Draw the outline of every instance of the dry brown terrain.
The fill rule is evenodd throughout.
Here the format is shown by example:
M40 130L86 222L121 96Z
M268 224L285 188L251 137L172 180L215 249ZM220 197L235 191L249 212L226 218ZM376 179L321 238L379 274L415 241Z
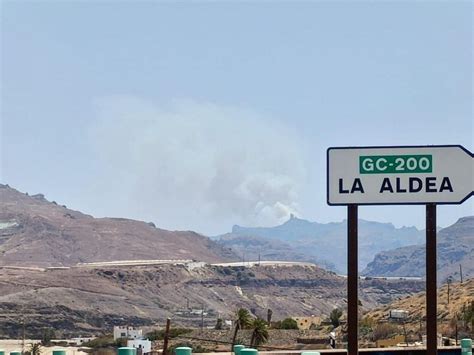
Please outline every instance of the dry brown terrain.
M461 313L462 307L474 300L474 279L469 279L462 283L459 282L451 283L450 290L449 305L448 302L448 285L446 284L439 288L438 295L438 318L441 320L453 316L457 313ZM390 309L402 309L408 311L410 319L419 319L425 316L425 292L420 292L420 293L402 298L382 307L372 310L367 314L376 320L382 320L387 318Z
M0 185L0 265L35 266L45 267L50 266L70 266L78 263L144 259L194 259L210 262L228 261L237 260L236 256L228 249L221 247L206 237L190 231L169 231L157 228L152 224L134 220L114 218L95 218L48 201L41 195L29 196L5 185Z
M231 251L194 232L173 232L160 229L151 224L133 220L110 218L95 218L48 201L41 195L29 196L4 185L0 186L0 336L20 337L24 323L27 336L39 336L45 327L57 329L57 336L95 335L110 331L113 325L162 325L167 317L173 317L173 323L197 326L201 324L200 310L205 309L204 325L213 326L218 317L229 319L239 306L247 308L256 316L266 317L267 309L272 309L275 320L291 316L318 315L327 316L334 307L346 308L346 279L316 266L256 266L251 268L186 264L145 265L147 260L192 259L208 262L232 261L237 258ZM361 280L361 300L365 310L423 289L420 281L398 280ZM143 265L128 263L112 266L103 262L144 259ZM77 263L97 263L86 267L77 267Z
M206 309L205 325L214 325L218 316L229 319L238 307L248 308L255 316L266 317L267 308L272 308L275 319L301 315L328 315L334 307L346 308L346 279L314 266L259 266L247 269L209 266L189 269L181 265L162 265L122 268L72 268L65 270L51 270L41 271L0 268L0 329L10 336L19 336L19 326L24 316L27 333L32 334L45 327L52 327L66 334L96 334L109 331L114 324L149 325L157 324L162 325L170 315L177 324L200 326L201 316L187 314L187 308ZM425 285L418 281L361 280L361 299L365 309L420 290Z
M463 319L474 301L474 279L465 280L462 284L459 282L451 283L449 289L449 304L448 301L448 284L443 285L438 291L438 331L444 335L454 337L457 323L459 333L472 336L474 335L473 324L466 323ZM395 309L408 311L408 318L406 322L406 328L414 334L424 331L424 322L426 311L426 301L424 291L420 293L402 298L384 306L372 310L365 315L365 317L371 317L377 323L388 321L388 317L389 311Z

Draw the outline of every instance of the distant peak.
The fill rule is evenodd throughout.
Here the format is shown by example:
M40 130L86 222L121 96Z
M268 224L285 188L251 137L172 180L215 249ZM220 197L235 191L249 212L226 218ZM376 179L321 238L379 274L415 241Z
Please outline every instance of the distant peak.
M290 216L288 220L281 225L286 225L291 224L289 225L300 224L311 224L311 222L307 220L300 218L293 214L290 214Z
M242 227L238 225L233 225L232 228L232 233L235 233L242 229Z
M455 223L470 223L474 222L474 216L467 216L459 218L457 222Z

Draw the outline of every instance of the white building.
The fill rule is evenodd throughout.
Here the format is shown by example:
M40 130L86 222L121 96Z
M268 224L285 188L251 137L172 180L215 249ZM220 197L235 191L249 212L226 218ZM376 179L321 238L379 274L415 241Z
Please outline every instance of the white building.
M95 337L75 337L77 338L72 338L68 340L68 343L71 344L75 344L76 346L80 346L84 343L86 343L95 339Z
M151 352L151 340L137 339L135 340L128 340L127 343L127 347L133 347L137 349L137 354L139 354L141 350L141 354L143 354Z
M138 329L133 327L127 326L114 326L113 330L114 340L116 340L120 338L125 338L133 340L139 339L143 339L142 329Z
M438 347L443 346L443 339L442 334L438 333L437 334L437 345ZM426 335L422 335L422 342L425 347L427 344L427 337Z
M389 317L390 319L399 320L403 320L407 319L409 315L408 311L399 309L389 310Z

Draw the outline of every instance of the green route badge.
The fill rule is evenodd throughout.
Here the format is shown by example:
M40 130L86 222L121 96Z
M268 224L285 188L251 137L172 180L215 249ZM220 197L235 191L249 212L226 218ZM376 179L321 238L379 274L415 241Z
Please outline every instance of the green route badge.
M387 155L383 156L359 156L359 172L362 174L386 174L409 173L432 173L432 155Z

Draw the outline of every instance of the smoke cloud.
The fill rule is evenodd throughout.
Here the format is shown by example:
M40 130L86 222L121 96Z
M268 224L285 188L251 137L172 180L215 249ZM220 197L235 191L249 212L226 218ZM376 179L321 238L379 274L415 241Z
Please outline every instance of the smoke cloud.
M161 227L176 229L194 229L209 233L224 227L227 231L232 223L256 226L268 226L284 222L291 214L300 215L298 201L306 176L300 143L287 127L251 111L209 103L190 101L176 101L167 106L134 97L122 96L103 99L97 103L98 116L91 130L92 145L99 163L99 178L95 185L98 193L107 195L107 191L113 194L114 213L155 221Z

